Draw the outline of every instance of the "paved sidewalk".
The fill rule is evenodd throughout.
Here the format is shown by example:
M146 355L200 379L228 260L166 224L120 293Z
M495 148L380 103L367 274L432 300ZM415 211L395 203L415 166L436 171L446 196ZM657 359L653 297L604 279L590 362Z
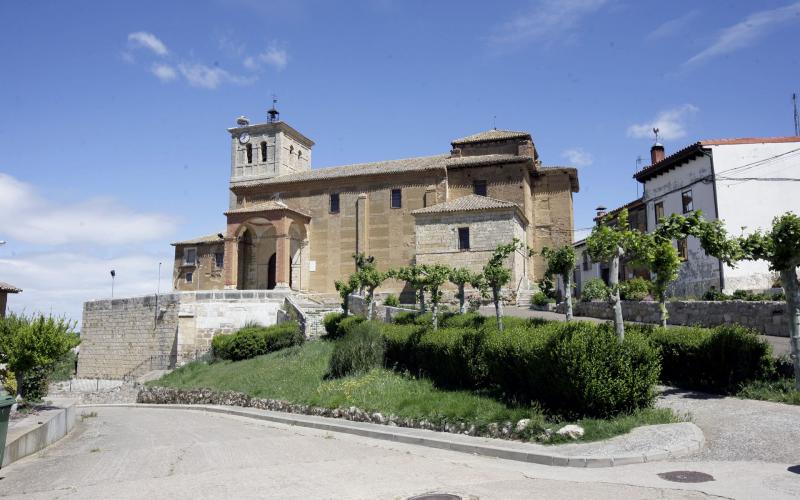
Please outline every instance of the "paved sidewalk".
M564 321L564 315L557 313L545 311L540 311L514 306L505 306L504 311L505 315L528 318L539 318L557 321ZM769 343L772 347L774 356L788 355L790 351L789 338L764 335L758 336ZM575 320L586 321L597 323L601 323L610 321L591 317L577 317L576 315ZM494 316L494 306L485 306L480 308L480 313L487 316Z

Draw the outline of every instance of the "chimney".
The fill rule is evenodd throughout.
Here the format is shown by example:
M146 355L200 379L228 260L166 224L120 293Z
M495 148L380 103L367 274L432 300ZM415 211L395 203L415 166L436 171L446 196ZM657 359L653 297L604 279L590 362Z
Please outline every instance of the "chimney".
M596 218L598 219L606 215L607 213L607 208L604 206L598 206L596 209Z
M665 159L665 153L664 146L657 142L651 147L651 164L655 164Z

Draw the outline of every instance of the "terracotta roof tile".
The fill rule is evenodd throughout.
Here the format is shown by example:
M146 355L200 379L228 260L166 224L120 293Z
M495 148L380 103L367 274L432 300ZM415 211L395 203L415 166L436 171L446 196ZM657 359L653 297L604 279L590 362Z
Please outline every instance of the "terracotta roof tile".
M515 203L479 195L471 194L431 206L415 210L411 212L414 215L453 213L471 211L486 211L510 209L516 211L527 224L527 219L522 212L520 206Z
M270 201L261 202L233 209L225 212L225 215L243 213L249 213L266 211L277 210L287 210L310 218L310 215L300 210L292 208L280 201L274 200L268 200Z
M4 282L0 282L0 292L11 293L18 293L24 291L10 284Z
M173 246L181 245L204 244L222 242L218 235L219 234L225 234L225 230L218 233L214 233L202 236L187 240L174 242L170 244Z
M491 129L487 131L482 132L454 140L450 143L454 146L475 143L520 138L531 138L529 132Z

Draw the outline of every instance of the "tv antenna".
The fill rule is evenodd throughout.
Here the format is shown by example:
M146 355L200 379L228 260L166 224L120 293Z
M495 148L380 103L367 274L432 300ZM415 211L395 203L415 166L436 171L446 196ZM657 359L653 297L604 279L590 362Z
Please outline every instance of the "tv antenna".
M635 171L637 172L642 169L641 168L643 161L642 155L638 155L636 159L636 167ZM636 185L637 199L639 196L639 182L635 180Z
M493 126L492 124L493 130L497 130L496 123L496 115L494 115L493 118Z
M798 114L797 99L797 94L793 92L792 97L793 105L794 127L794 132L795 136L800 136L800 115Z

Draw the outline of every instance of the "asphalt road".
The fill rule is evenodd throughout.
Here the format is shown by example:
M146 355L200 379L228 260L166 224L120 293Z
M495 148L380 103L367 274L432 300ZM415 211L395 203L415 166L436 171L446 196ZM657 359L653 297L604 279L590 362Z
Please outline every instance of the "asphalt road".
M0 471L0 497L17 498L405 498L429 492L448 492L467 498L580 498L592 499L615 498L797 498L800 494L800 475L790 467L797 464L753 461L659 462L606 469L585 469L549 467L402 444L230 416L184 410L100 407L80 409L88 417L79 419L75 430L67 437L38 455L30 456ZM677 470L699 471L712 475L715 480L702 483L675 483L661 478L657 474Z

